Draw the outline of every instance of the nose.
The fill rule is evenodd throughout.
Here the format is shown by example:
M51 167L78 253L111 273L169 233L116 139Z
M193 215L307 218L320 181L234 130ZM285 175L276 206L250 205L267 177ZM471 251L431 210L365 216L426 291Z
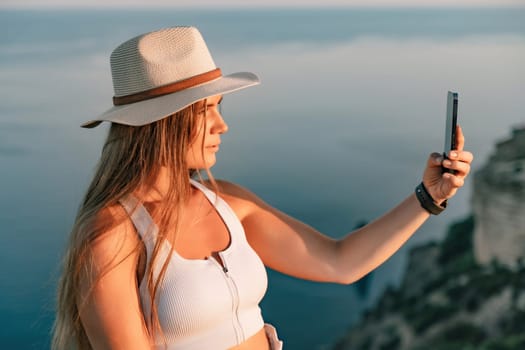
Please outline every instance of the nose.
M229 128L227 124L222 117L221 113L216 113L211 130L211 133L214 133L223 134L227 132Z

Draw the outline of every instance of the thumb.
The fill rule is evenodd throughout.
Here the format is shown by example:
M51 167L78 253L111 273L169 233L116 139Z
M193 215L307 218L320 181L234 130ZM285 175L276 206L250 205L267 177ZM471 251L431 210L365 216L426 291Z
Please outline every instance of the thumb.
M442 163L444 159L442 154L435 152L429 156L427 163L428 168L433 167L441 166Z

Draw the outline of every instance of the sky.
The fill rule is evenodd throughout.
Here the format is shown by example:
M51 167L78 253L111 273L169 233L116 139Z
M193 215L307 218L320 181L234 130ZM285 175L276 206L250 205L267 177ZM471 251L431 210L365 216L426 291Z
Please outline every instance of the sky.
M22 7L26 8L45 7L116 7L120 6L133 7L216 7L312 7L345 6L351 7L360 6L375 7L379 6L386 7L400 7L417 6L421 7L464 6L525 6L525 0L248 0L172 0L72 0L0 0L0 7Z

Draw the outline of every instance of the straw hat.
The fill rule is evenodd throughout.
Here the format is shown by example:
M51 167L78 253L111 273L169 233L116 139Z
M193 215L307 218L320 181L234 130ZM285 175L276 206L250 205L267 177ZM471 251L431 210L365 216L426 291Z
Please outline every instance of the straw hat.
M113 102L114 106L93 120L83 123L82 127L92 128L104 121L136 126L148 124L166 117L198 101L211 96L228 93L258 84L260 79L252 73L242 72L223 76L221 70L217 68L199 31L193 27L173 27L141 35L127 41L120 45L112 52L110 60L114 91Z

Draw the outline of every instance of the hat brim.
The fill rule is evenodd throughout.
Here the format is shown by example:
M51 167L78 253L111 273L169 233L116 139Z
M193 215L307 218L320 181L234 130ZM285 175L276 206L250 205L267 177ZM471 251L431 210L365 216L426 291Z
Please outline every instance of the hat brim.
M92 128L98 126L101 122L105 121L134 126L139 126L151 123L167 117L198 101L212 96L226 94L259 84L260 80L255 74L248 72L241 72L223 76L208 83L177 92L146 100L125 105L115 106L111 108L96 118L80 125L85 128Z

